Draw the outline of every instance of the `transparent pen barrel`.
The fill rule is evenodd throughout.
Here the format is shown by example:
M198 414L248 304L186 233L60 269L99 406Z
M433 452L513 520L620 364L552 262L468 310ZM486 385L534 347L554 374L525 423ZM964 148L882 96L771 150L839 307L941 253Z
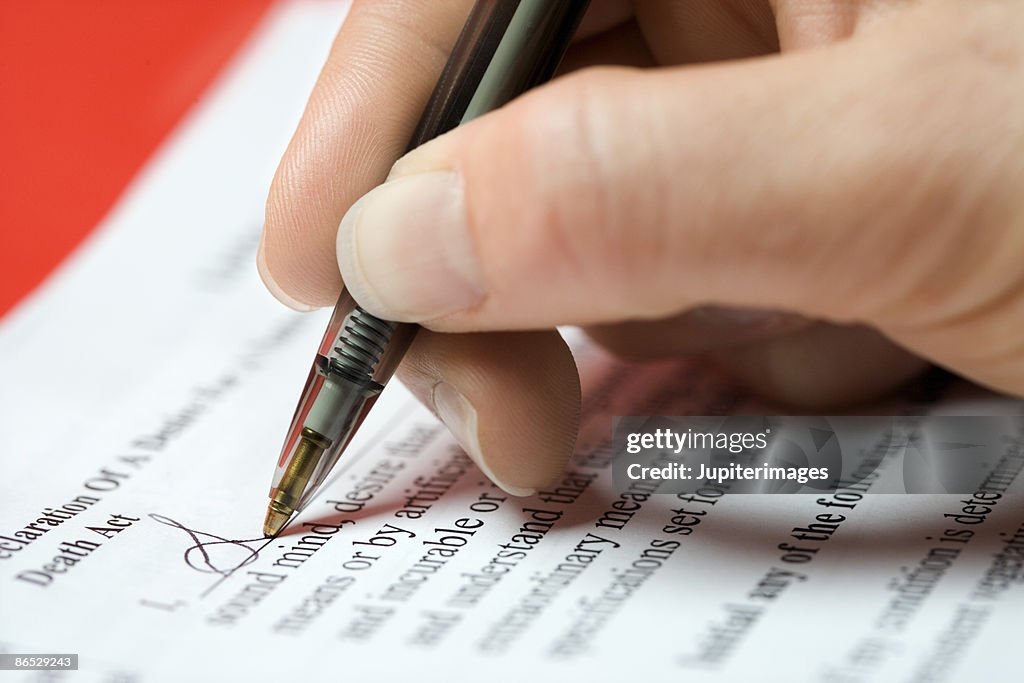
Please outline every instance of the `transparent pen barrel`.
M299 510L322 483L396 368L418 329L415 325L395 323L381 320L362 310L344 290L332 316L305 385L276 469L271 489L271 498L282 506L282 510Z

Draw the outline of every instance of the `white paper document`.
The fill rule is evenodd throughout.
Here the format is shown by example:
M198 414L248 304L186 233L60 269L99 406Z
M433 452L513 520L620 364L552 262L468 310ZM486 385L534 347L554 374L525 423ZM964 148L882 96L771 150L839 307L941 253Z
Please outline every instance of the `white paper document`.
M0 672L0 680L165 681L757 680L762 681L1018 681L1017 645L1024 621L1024 482L1015 473L999 498L972 502L970 494L902 496L852 491L830 508L808 495L659 494L615 487L609 466L612 415L778 414L785 411L748 398L720 374L694 361L631 366L579 344L585 406L577 453L560 482L529 498L511 498L486 480L434 417L396 382L389 386L317 500L278 539L263 539L261 528L274 461L328 313L290 313L266 294L255 272L254 255L270 180L342 16L337 5L300 2L279 6L220 81L151 162L94 236L46 283L0 325L0 653L78 653L78 671ZM1022 403L950 384L878 407L879 414L1021 414Z

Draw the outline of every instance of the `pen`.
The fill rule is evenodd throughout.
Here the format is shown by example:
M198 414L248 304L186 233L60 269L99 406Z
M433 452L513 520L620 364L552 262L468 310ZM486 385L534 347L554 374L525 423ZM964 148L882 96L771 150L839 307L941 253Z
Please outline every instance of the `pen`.
M326 479L411 344L419 326L382 320L363 310L343 288L317 352L275 468L263 530L267 536L276 535L298 511L305 507ZM590 0L476 0L408 146L409 151L455 127L500 106L552 77Z

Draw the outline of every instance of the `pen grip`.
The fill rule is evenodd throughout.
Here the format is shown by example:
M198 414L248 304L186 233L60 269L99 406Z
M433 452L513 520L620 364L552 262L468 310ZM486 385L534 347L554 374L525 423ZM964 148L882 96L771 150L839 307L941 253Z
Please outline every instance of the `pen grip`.
M411 149L475 117L501 106L527 90L549 79L555 71L590 0L476 0L410 142ZM388 381L415 335L418 326L383 321L364 311L343 289L321 347L321 356L329 358L333 368L354 377L366 378L382 386Z

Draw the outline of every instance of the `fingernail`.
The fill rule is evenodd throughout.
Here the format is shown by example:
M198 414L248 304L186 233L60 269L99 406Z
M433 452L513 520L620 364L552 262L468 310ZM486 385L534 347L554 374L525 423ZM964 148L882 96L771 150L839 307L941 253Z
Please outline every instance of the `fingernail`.
M482 451L479 438L477 413L468 400L451 385L445 382L440 382L433 387L431 400L438 416L449 429L466 452L484 474L505 492L515 496L528 496L534 494L536 489L512 486L502 481L495 475Z
M263 237L261 236L257 252L257 271L263 283L270 293L280 302L286 306L296 311L303 312L308 312L316 309L316 306L311 306L295 299L287 294L276 282L273 278L267 265Z
M337 246L338 261L346 286L357 301L370 312L384 318L407 322L419 322L437 318L476 306L484 297L482 277L467 223L462 183L457 173L450 171L434 171L403 177L383 184L357 201L344 216L339 227Z

